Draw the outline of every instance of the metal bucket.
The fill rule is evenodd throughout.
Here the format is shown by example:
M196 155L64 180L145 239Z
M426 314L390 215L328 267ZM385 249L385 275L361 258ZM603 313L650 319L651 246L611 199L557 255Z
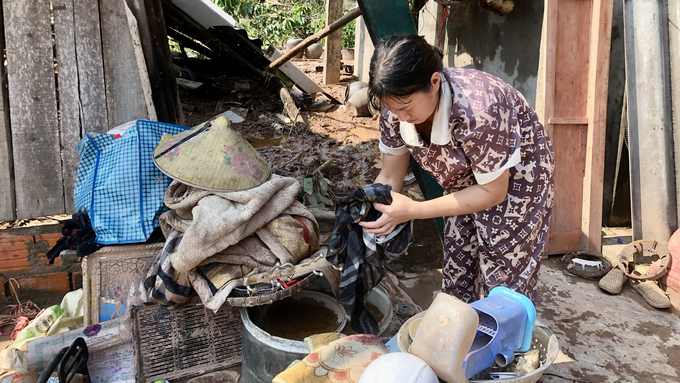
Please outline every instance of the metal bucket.
M483 372L472 378L469 382L483 382L494 383L498 382L515 383L536 383L547 369L555 360L559 352L559 347L557 338L547 327L536 325L534 329L531 349L538 350L539 352L540 367L530 373L520 376L509 377L504 379L498 379L488 380L488 373ZM397 342L401 352L407 352L411 342L409 334L409 329L415 320L424 316L425 312L421 312L404 322L397 335Z
M243 335L242 352L243 358L241 383L270 383L276 375L285 370L293 361L302 359L310 353L303 342L274 336L261 329L250 318L258 308L241 308L241 317L243 324ZM346 325L346 313L343 307L333 298L322 293L306 290L298 293L287 299L297 300L307 298L311 298L333 311L338 319L338 325L335 332L339 332Z
M383 317L378 324L378 335L382 334L386 331L393 319L393 307L390 299L386 292L379 286L375 286L366 298L366 303L370 304L376 307Z

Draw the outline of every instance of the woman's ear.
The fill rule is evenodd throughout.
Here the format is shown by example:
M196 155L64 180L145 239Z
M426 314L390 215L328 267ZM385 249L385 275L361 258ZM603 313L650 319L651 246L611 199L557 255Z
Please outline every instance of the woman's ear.
M441 84L441 75L439 72L435 72L431 77L431 83L433 90L434 90L438 91Z

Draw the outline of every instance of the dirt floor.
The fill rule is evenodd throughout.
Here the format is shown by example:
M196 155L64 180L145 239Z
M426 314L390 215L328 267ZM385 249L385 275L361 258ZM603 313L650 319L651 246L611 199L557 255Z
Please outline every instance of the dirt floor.
M282 105L278 97L264 90L253 81L241 80L249 89L230 89L214 84L193 91L180 89L180 98L183 105L185 125L195 126L227 110L248 109L240 112L246 121L232 125L272 164L273 173L300 179L313 174L323 163L330 162L320 171L328 181L333 197L341 197L359 187L372 183L380 170L381 162L378 141L380 134L377 117L356 117L349 114L343 105L332 105L326 97L320 94L310 108L300 107L303 121L293 125L282 113ZM343 102L347 85L358 80L355 76L343 71L338 84L323 85L323 72L316 69L323 64L321 60L293 60L295 64L330 95L338 101ZM418 188L407 186L403 191L417 199L423 198ZM294 88L292 94L302 94Z

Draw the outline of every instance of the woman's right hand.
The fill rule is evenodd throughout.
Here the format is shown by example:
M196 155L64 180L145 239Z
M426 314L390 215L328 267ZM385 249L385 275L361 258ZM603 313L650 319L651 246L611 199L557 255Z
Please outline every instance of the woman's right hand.
M417 209L418 202L411 199L399 193L391 191L392 200L392 204L388 205L377 203L373 204L376 210L382 213L381 217L372 222L360 222L359 225L365 228L367 233L371 233L380 236L384 236L389 234L401 223L406 222L414 218L414 213Z

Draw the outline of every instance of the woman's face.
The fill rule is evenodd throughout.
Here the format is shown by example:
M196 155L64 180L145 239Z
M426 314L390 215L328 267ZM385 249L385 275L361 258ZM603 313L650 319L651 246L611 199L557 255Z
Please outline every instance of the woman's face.
M433 73L431 80L431 86L429 91L420 91L408 96L399 98L388 97L382 100L382 105L388 108L389 111L397 116L400 121L407 122L413 124L421 124L427 120L431 121L439 102L439 91L441 83L440 73Z

